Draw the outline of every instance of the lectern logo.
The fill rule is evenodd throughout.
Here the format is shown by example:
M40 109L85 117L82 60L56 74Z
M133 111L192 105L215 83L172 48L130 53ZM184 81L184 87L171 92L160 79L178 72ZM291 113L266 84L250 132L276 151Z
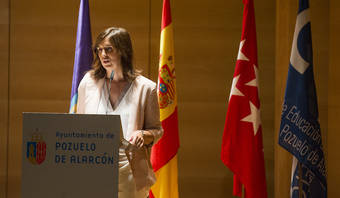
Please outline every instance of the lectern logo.
M28 142L27 143L27 152L26 156L29 161L33 164L35 164L39 165L45 160L46 156L46 144L43 140L42 136L39 134L35 134L33 135L32 136L32 140Z

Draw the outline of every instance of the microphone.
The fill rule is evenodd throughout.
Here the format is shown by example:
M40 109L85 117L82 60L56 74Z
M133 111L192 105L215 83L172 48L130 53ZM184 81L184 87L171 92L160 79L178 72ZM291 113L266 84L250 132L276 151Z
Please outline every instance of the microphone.
M111 83L114 77L114 72L112 69L110 76L108 88L108 97L106 111L106 115L108 112L108 108L110 101L110 95L111 87Z
M114 75L114 71L112 70L110 77L110 83L113 79Z

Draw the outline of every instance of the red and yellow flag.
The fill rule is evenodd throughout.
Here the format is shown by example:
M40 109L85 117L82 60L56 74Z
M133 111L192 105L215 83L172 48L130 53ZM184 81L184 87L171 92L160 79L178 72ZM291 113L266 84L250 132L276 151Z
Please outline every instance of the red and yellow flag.
M157 181L151 188L150 194L150 198L178 198L178 181L177 158L177 153L179 146L178 121L177 114L176 78L175 74L173 40L173 34L170 7L170 0L164 0L163 3L161 32L160 55L158 85L158 97L160 112L160 118L164 132L162 138L153 146L151 156L151 162L156 175Z

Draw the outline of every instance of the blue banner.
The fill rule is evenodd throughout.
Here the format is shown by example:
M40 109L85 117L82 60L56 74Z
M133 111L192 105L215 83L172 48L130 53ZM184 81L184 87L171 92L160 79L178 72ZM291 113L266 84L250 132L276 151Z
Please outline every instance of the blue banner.
M309 15L309 5L308 0L300 0L293 41L284 102L282 109L281 122L279 136L279 145L280 145L295 156L300 164L300 169L293 166L292 183L292 197L298 197L298 179L301 179L302 185L301 194L306 198L315 197L322 198L327 197L327 187L325 162L322 144L320 126L318 120L318 109L316 91L314 80L313 67L312 41L311 36L311 27Z

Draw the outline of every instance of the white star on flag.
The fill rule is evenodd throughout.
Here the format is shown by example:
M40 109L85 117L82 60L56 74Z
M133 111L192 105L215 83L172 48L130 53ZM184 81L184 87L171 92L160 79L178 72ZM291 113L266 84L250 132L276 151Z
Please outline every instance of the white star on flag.
M245 42L245 40L242 40L240 43L238 54L237 60L241 60L248 61L250 60L243 54L242 49Z
M254 136L255 136L257 132L259 127L261 124L260 114L260 110L250 101L249 101L251 113L247 116L240 120L246 122L251 122L253 126L254 132Z
M233 78L232 85L229 98L230 101L231 96L234 95L240 96L244 96L244 95L236 86L236 85L238 82L240 75L236 76Z
M258 87L258 70L256 66L254 65L253 64L255 74L255 78L249 82L244 85Z

